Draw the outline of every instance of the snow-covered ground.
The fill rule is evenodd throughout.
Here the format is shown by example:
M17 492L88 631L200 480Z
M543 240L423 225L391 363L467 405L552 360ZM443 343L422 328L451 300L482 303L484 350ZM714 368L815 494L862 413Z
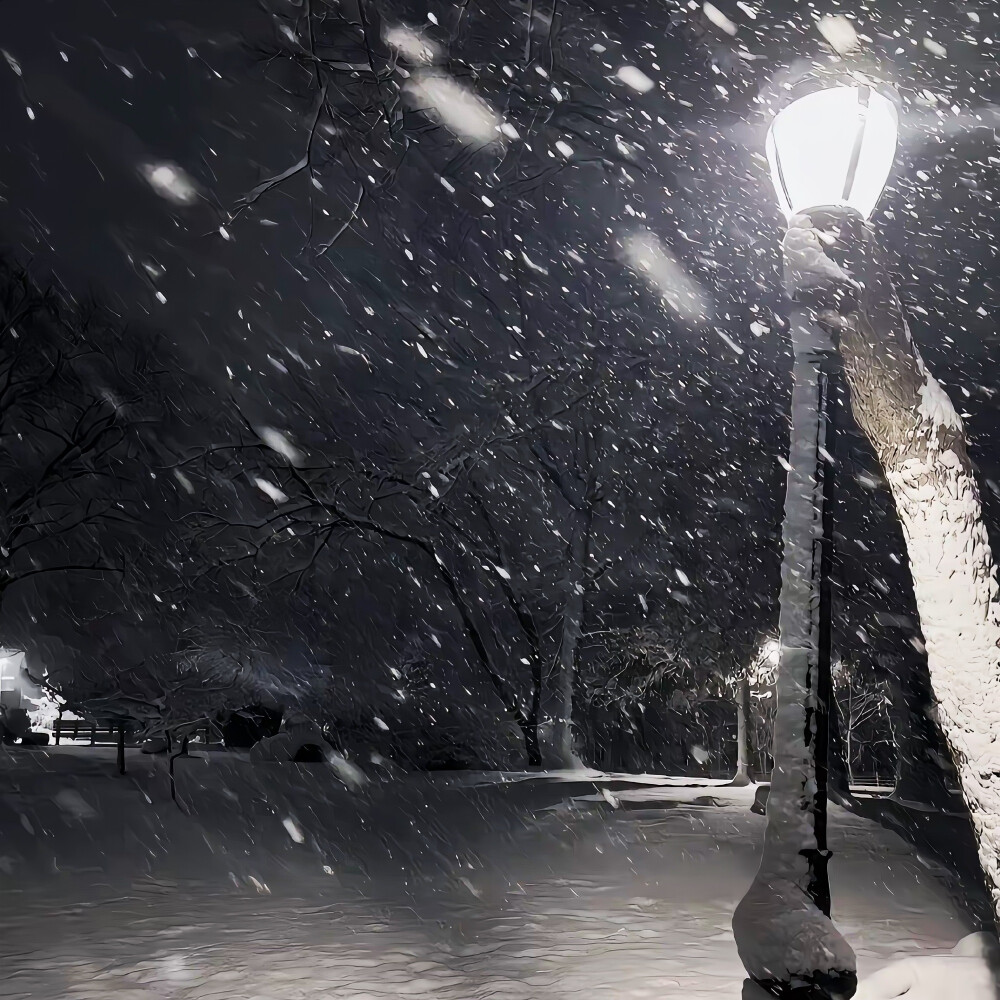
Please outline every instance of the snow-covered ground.
M187 816L170 801L164 761L130 755L128 777L113 774L113 749L63 749L5 754L0 761L0 878L4 882L0 918L0 997L207 1000L372 1000L388 996L449 1000L571 998L589 999L738 997L743 976L729 927L732 910L754 874L764 820L749 811L754 790L569 772L555 776L420 776L374 780L359 792L349 792L322 766L257 766L225 753L180 762L178 788ZM863 977L899 954L918 955L949 949L970 927L932 868L892 833L834 809L831 830L835 919L857 951Z

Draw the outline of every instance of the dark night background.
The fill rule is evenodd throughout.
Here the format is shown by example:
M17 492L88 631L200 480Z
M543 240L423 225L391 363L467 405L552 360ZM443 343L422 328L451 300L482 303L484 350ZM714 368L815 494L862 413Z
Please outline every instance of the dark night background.
M60 658L101 660L117 642L124 663L143 659L123 636L142 633L139 650L196 628L225 646L256 628L268 636L264 686L286 701L321 677L341 704L393 684L388 668L411 657L429 658L445 702L478 704L491 697L455 618L404 550L384 538L350 538L288 587L283 570L303 553L280 554L269 568L230 566L219 538L177 541L173 527L215 505L231 522L272 509L251 482L267 461L205 458L206 449L245 439L247 428L273 428L332 476L366 463L416 480L463 435L482 438L504 411L541 427L579 380L604 373L585 418L609 434L601 476L615 483L589 557L602 570L589 594L583 655L602 656L601 633L655 623L668 633L707 629L746 650L775 628L788 369L780 302L779 218L761 156L763 120L756 100L780 69L820 51L819 15L849 12L870 52L890 64L906 101L897 167L873 223L890 252L914 333L929 364L966 418L991 527L997 518L997 461L995 231L998 151L993 125L995 12L965 4L825 6L716 4L739 29L733 37L698 9L666 5L534 4L535 36L526 40L522 3L435 9L386 4L382 15L424 29L519 129L506 153L461 148L410 107L387 138L325 137L310 182L304 170L244 205L254 186L297 163L307 144L314 100L291 33L307 9L302 3L46 2L7 5L0 82L0 236L9 256L77 301L92 296L140 337L161 338L171 365L169 451L194 480L198 496L187 506L169 461L151 460L143 554L178 571L162 586L204 588L181 622L66 580L13 590L4 605L10 634L52 672ZM915 615L892 505L861 438L846 427L838 446L839 651L851 662L914 656ZM500 447L477 458L478 487L493 508L516 581L527 582L567 514L542 465L529 469ZM646 229L668 246L711 304L692 319L664 306L623 262L622 239ZM177 165L198 188L185 205L157 191L142 170L155 163ZM619 65L637 65L657 84L647 94L630 90L614 75ZM557 390L535 402L522 389L546 371ZM542 565L539 603L549 606L557 575ZM523 61L526 43L545 73L498 70ZM550 463L568 462L562 443L542 443ZM568 164L553 150L560 137L575 148ZM335 487L359 503L357 479Z
M782 279L783 219L769 179L763 139L783 82L804 67L849 60L879 65L902 95L898 151L873 219L920 352L964 419L994 553L1000 543L997 208L1000 191L1000 7L988 3L702 0L7 0L0 5L0 994L39 997L510 998L750 997L754 990L832 995L881 996L995 998L996 772L990 739L997 687L992 647L970 640L970 670L937 637L965 638L988 589L970 482L950 508L943 474L912 506L959 511L945 528L974 580L932 640L957 773L939 730L902 533L880 465L841 397L834 439L833 700L823 719L824 666L794 650L781 661L782 726L776 727L778 606L792 363ZM962 452L952 424L920 407L929 478ZM917 366L908 346L854 317L852 331L874 330L879 355ZM873 378L884 402L900 392L884 365ZM829 721L829 769L817 751Z

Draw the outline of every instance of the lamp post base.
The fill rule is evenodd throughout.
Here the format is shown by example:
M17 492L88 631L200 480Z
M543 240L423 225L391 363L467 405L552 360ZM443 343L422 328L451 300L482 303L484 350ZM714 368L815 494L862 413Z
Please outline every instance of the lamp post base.
M771 997L776 997L782 1000L847 1000L855 995L857 987L857 974L852 972L822 974L811 980L800 980L789 983L777 980L756 981L751 979L745 980L741 1000L767 1000Z

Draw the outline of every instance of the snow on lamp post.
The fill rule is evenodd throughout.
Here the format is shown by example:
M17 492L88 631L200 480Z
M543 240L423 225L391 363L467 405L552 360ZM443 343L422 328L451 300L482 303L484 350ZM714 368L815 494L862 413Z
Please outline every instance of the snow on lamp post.
M783 554L779 620L780 644L772 773L763 856L756 878L733 915L734 937L751 981L773 994L821 998L852 996L856 986L856 961L853 951L831 922L826 833L826 792L829 728L832 597L830 575L832 560L833 431L839 379L837 346L796 295L796 279L786 260L785 282L794 360L788 471L782 534ZM806 212L811 220L870 216L886 183L896 148L897 112L893 92L851 74L810 71L787 87L767 134L766 149L774 186L789 223Z

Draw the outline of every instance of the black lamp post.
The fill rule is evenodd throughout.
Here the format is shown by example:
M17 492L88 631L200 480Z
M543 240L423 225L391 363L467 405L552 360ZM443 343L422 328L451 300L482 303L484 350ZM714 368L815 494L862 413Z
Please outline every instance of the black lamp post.
M790 332L794 358L788 472L782 533L783 555L779 621L780 652L777 675L777 710L774 727L773 768L762 862L754 882L734 914L734 935L749 978L774 995L818 998L851 996L856 984L855 955L830 921L830 891L827 871L826 796L831 678L832 595L831 591L833 466L831 454L840 372L837 345L817 323L808 302L800 297L800 273L817 266L815 244L796 245L793 232L785 242L785 290L790 302ZM774 186L789 223L801 214L810 216L803 228L813 229L849 215L865 219L871 214L887 180L896 147L897 111L893 92L855 74L815 69L788 86L768 132L766 145Z

